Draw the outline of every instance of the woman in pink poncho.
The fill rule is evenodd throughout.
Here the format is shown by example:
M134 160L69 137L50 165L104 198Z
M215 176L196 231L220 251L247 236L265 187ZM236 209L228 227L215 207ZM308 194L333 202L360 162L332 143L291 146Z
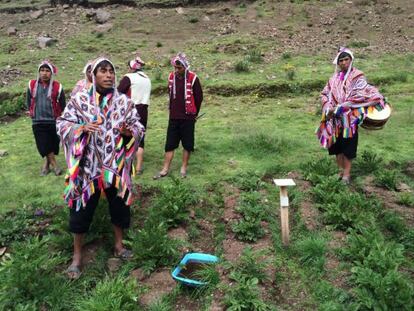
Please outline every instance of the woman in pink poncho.
M339 177L345 184L349 184L351 171L352 161L356 156L358 141L358 126L364 118L369 106L376 106L380 111L384 106L384 98L377 89L367 83L364 73L353 67L354 55L348 48L340 48L333 62L336 66L335 72L326 85L321 94L322 108L322 119L316 133L322 147L328 149L330 155L335 155L337 164L339 169Z

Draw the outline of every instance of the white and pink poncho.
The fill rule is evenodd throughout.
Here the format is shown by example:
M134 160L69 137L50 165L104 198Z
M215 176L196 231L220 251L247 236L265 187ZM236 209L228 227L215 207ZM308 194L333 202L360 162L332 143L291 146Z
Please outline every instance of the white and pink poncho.
M61 117L57 119L57 130L62 142L68 167L67 185L64 191L64 197L69 206L78 210L85 205L90 197L95 191L96 184L101 189L115 186L118 190L118 195L125 198L128 206L132 201L132 187L131 172L133 160L140 141L144 134L144 128L140 122L140 118L133 102L124 95L119 94L115 89L102 98L93 88L83 89L71 98ZM82 126L88 123L98 121L101 132L85 133ZM127 129L133 134L131 138L127 143L119 130L123 127Z

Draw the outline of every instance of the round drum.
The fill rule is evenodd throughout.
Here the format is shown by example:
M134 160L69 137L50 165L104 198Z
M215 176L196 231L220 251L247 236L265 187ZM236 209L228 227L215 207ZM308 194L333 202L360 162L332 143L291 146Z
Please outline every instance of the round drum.
M361 125L364 128L368 130L377 130L382 129L388 120L391 114L391 108L389 104L385 104L385 108L380 111L378 110L373 106L368 107L368 111L366 116Z

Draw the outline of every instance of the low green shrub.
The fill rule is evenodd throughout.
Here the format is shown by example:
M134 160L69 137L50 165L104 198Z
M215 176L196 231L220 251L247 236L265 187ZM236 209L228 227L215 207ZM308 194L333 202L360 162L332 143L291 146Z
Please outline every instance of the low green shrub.
M351 269L352 273L351 281L358 287L354 287L353 290L358 307L358 310L412 310L414 295L413 287L408 278L396 270L388 270L384 275L366 267L355 267Z
M131 244L134 255L133 262L142 267L144 271L149 272L153 271L156 268L162 266L168 266L176 263L179 257L179 252L180 242L177 240L169 238L167 231L167 227L163 222L159 223L157 218L151 218L146 221L142 229L134 232L131 235Z
M149 213L151 217L157 218L170 227L173 226L177 226L188 220L190 206L197 202L198 199L196 193L186 184L181 181L177 178L173 178L171 183L163 185L160 189L160 193L157 195Z
M366 226L368 224L375 223L375 218L374 214L379 208L379 203L373 199L369 200L364 196L358 193L342 191L343 192L336 193L332 195L332 201L322 204L318 204L318 207L323 213L322 217L325 224L333 225L336 229L345 230L349 228L358 228L362 226Z
M375 179L374 181L377 186L385 188L391 190L396 190L398 179L398 172L394 170L382 170L375 174Z
M364 150L361 155L360 159L357 160L354 166L354 171L358 173L358 175L363 175L370 174L375 172L380 168L383 163L383 159L374 152L369 150Z
M196 23L200 20L196 17L191 17L189 20L190 23Z
M337 173L337 167L331 159L327 157L322 157L324 158L315 159L305 163L301 165L301 169L306 180L310 181L314 185L318 184L323 181L326 177L331 176Z
M86 310L94 311L113 310L124 310L129 311L137 310L138 297L140 292L137 284L135 280L131 278L125 278L120 276L112 277L107 276L107 277L97 283L95 288L82 299L75 301L75 310L83 311Z
M258 286L259 280L256 278L251 278L232 272L230 275L230 279L234 281L226 291L224 299L224 305L226 306L226 310L231 311L262 311L275 310L264 302L260 297L260 292Z
M32 238L24 242L18 242L13 244L13 253L8 257L2 259L0 267L1 280L0 285L0 310L15 310L15 306L20 304L22 308L27 304L29 310L35 305L37 310L44 308L48 309L53 307L57 310L70 310L71 300L76 291L66 279L63 273L57 273L56 269L62 265L66 260L59 252L52 251L48 248L49 242L49 237L41 238Z
M338 195L342 193L347 191L343 184L342 184L335 175L320 179L320 183L316 184L311 190L312 195L315 202L322 205L323 204L331 203L336 201ZM313 175L309 177L314 180L318 180L321 176L319 175Z
M0 102L0 117L7 115L12 115L17 113L25 109L26 109L26 104L25 97L22 95L14 95L14 96L10 94L8 98L6 99L2 99Z
M261 221L252 217L246 216L239 220L232 225L232 230L236 235L238 239L243 241L254 242L261 238L266 234L261 224Z
M367 228L362 228L358 230L351 230L347 238L347 247L342 250L342 254L356 266L368 268L377 273L384 275L390 270L395 270L404 260L403 252L405 248L400 244L385 241L384 237L378 229L374 227L369 227Z
M234 176L229 179L229 182L233 183L236 186L241 190L244 191L256 191L262 189L265 184L261 179L261 177L257 172L249 171L243 171Z
M263 250L255 251L250 247L245 247L242 252L242 253L237 262L233 263L231 267L233 271L238 274L243 275L249 278L257 278L260 282L264 280L268 279L269 276L265 273L265 270L270 263L270 260L265 256L269 254L267 250Z
M409 207L414 207L414 193L404 192L399 194L398 203L399 204Z

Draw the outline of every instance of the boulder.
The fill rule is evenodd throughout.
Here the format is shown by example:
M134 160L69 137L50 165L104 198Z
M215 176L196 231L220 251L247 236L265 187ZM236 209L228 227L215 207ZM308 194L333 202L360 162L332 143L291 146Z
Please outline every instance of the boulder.
M185 14L184 9L182 7L178 7L174 10L179 14Z
M36 10L38 11L34 11L30 13L30 18L35 19L37 19L41 17L44 13L44 11L42 10Z
M104 10L100 9L99 8L96 12L96 14L95 18L96 22L100 24L104 24L111 18L111 14L108 12Z
M48 37L42 36L40 37L38 37L37 42L38 40L39 47L43 49L44 48L54 45L57 41L56 39Z
M8 36L12 36L17 34L17 30L16 27L9 27L7 30L7 34Z
M105 33L109 32L113 28L113 24L111 23L107 23L103 24L96 26L94 32L97 33Z
M0 157L4 157L8 155L8 151L6 150L0 150Z

